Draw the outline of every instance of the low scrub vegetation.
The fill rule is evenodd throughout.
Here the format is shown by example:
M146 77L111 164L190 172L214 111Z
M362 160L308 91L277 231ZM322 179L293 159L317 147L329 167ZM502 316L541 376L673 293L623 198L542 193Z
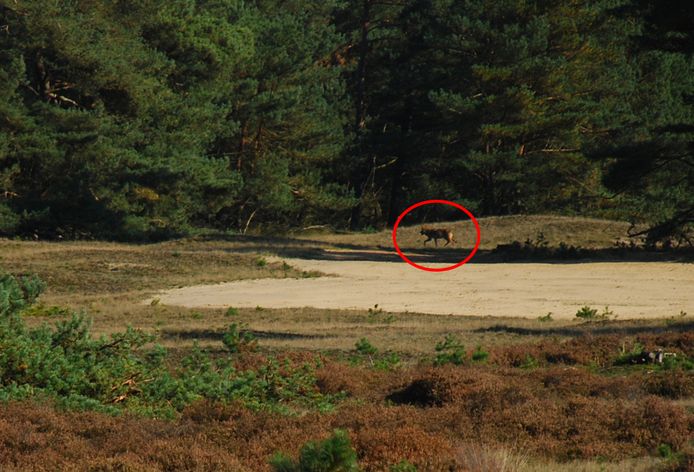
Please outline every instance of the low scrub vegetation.
M132 328L103 337L93 337L87 317L75 313L38 327L27 326L25 317L32 316L44 284L35 277L0 276L0 470L75 468L79 470L171 470L286 471L342 470L381 471L473 470L477 467L527 471L536 460L549 461L548 470L567 470L579 461L646 459L673 470L687 470L693 459L694 415L685 407L694 395L694 332L663 326L659 333L581 335L559 341L547 336L542 342L481 346L465 350L463 333L446 335L426 356L401 361L398 355L361 337L345 355L286 351L272 355L254 338L250 327L233 312L226 332L218 333L219 347L195 347L170 354L149 334ZM668 354L661 363L634 363L629 360L660 349Z
M288 361L282 363L270 357L253 370L236 369L232 358L224 357L213 360L205 351L197 347L181 360L179 367L172 369L166 366L167 350L154 343L154 337L138 330L131 329L105 337L94 338L90 333L89 321L83 314L76 314L52 327L45 325L38 328L27 328L21 315L29 307L43 288L43 284L35 277L17 278L3 274L0 281L0 400L11 400L43 397L52 399L62 406L80 410L90 409L115 414L126 411L157 417L172 417L196 400L239 401L251 408L290 412L293 406L326 408L330 406L330 397L321 394L315 384L314 366L308 363L294 364ZM224 335L223 343L230 353L253 349L255 340L250 333L233 323Z

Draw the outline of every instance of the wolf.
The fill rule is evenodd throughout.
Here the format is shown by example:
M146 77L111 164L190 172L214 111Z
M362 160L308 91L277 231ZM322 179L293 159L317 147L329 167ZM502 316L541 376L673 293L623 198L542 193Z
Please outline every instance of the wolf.
M438 239L445 239L447 243L443 246L446 246L450 243L454 242L453 232L447 228L432 228L422 227L420 233L421 235L425 235L428 239L424 241L424 245L433 239L437 247L438 245Z

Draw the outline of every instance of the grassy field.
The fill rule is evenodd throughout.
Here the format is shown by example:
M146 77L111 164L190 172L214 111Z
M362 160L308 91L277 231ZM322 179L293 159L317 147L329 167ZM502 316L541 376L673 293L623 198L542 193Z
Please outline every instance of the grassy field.
M321 274L303 272L269 256L295 257L331 248L375 249L389 246L389 234L312 234L272 238L248 236L191 239L144 245L86 242L65 243L0 241L0 268L14 274L36 273L48 283L47 290L23 318L30 327L67 319L68 309L86 312L93 319L92 332L96 335L118 333L128 325L158 335L158 342L169 350L172 369L196 342L214 357L228 356L221 340L231 322L255 336L258 345L231 356L238 369L253 369L274 356L296 365L309 362L319 366L315 372L315 390L341 399L327 412L308 409L289 415L203 401L191 404L173 421L130 416L116 417L90 412L61 411L47 402L12 402L0 408L0 470L269 470L268 459L278 449L296 456L302 442L324 438L336 427L348 430L363 470L386 471L403 459L423 470L520 470L533 471L690 470L694 465L694 375L680 364L673 368L625 363L633 352L658 348L677 354L682 362L694 356L694 326L686 313L669 319L636 321L596 320L547 321L536 318L456 317L370 310L270 309L261 307L232 309L191 309L141 302L160 290L188 285L258 278L315 277ZM563 243L595 249L609 248L627 232L628 224L593 220L550 217L482 219L483 250L544 234L551 247ZM416 228L403 228L403 246L421 244ZM354 344L364 337L375 351ZM455 226L456 234L464 234L464 222Z

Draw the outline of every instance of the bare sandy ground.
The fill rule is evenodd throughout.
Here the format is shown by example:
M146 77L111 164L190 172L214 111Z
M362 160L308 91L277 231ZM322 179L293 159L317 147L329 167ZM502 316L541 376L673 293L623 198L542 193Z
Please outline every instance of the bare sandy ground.
M282 259L293 266L308 271L314 270L333 275L328 277L297 279L270 279L248 280L214 285L194 286L166 291L155 296L164 304L191 307L246 307L283 308L308 306L333 309L369 309L376 304L385 311L456 315L527 317L533 318L551 311L556 319L573 318L580 307L586 305L602 310L606 305L621 319L670 317L684 311L694 316L694 264L668 262L518 263L471 263L455 270L441 273L429 273L415 269L402 262ZM429 264L433 268L443 265Z

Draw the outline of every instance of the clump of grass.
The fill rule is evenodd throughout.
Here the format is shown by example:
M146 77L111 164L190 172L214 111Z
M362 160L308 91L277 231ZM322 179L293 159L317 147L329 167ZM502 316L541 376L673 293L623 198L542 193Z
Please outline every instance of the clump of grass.
M197 319L195 320L201 319L204 317L202 312L195 311L190 314L192 319Z
M490 448L492 447L476 444L466 444L459 449L456 455L456 463L462 470L477 471L512 472L522 470L526 467L528 462L526 457L518 453L507 447L502 447Z
M238 315L239 313L238 309L234 307L228 307L228 308L225 313L225 316L229 317L233 317Z
M266 259L262 257L258 257L255 262L256 266L259 267L263 267L267 266L267 261Z
M39 303L28 307L21 312L21 316L44 317L53 317L70 316L72 312L68 309L63 307L55 306L47 306L43 304Z
M380 323L389 324L395 321L395 316L391 314L387 313L377 304L375 304L373 308L368 308L367 322L372 323Z
M527 354L524 360L520 365L519 367L523 369L534 369L538 367L539 367L539 363L537 359L535 359L532 355L528 354Z
M552 312L548 312L546 315L540 316L537 318L539 322L550 322L554 321L553 317L552 316Z

